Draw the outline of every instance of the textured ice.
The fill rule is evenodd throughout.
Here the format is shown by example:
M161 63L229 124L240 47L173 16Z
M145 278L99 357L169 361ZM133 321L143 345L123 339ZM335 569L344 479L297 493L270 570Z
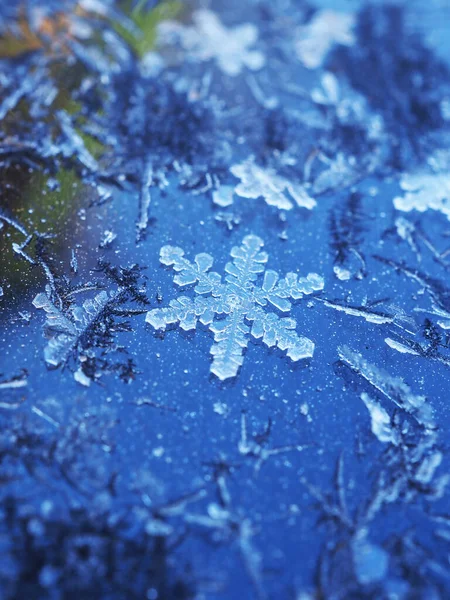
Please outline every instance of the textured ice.
M285 210L290 210L296 205L303 208L312 209L316 205L316 201L310 196L302 185L293 183L283 177L279 176L272 168L259 166L255 161L254 157L250 157L240 164L236 164L230 167L231 173L241 181L235 188L235 193L243 198L256 199L260 197L264 198L267 204ZM224 201L230 204L227 190L220 195L215 196L215 202L222 206L225 206Z
M213 264L213 257L205 253L197 254L193 263L185 258L181 248L166 245L161 249L160 260L164 265L172 267L176 272L174 282L180 286L195 285L195 298L181 296L170 302L169 307L154 309L147 313L146 321L156 329L165 329L168 325L176 323L184 330L195 329L199 321L214 333L214 344L211 349L213 360L211 370L221 381L236 376L244 360L243 352L248 345L250 334L257 339L261 339L269 347L279 347L293 361L311 357L314 351L314 342L296 334L296 320L281 317L267 310L268 303L284 314L291 310L290 299L295 300L323 289L324 283L323 278L313 272L303 279L294 273L289 273L282 280L274 270L264 270L269 256L262 251L263 241L254 234L244 237L241 247L233 247L231 251L232 262L225 264L225 282L217 272L209 272ZM264 278L259 288L256 282L264 272ZM246 321L252 323L250 328Z
M0 52L14 52L1 60L0 91L1 138L0 287L1 354L0 399L0 549L0 598L45 597L190 599L211 595L225 599L328 598L444 598L448 597L450 520L447 514L449 473L446 398L450 341L448 150L449 118L449 75L413 31L422 11L429 10L443 30L448 12L431 7L444 2L387 3L311 3L286 0L217 3L143 0L14 0L0 3ZM285 272L306 274L305 264L328 277L327 295L310 296L291 307L298 293L319 292L323 285ZM160 27L162 46L154 45L158 20L176 14L180 22ZM181 248L163 248L162 262L175 269L175 282L159 263L159 249L169 242ZM118 424L112 437L97 420L99 414ZM290 361L313 354L310 368L292 368ZM299 482L310 481L314 507ZM48 373L46 367L67 364L67 368ZM163 333L172 323L183 330ZM430 40L438 28L427 24ZM34 359L45 348L46 361ZM357 9L355 16L336 12Z

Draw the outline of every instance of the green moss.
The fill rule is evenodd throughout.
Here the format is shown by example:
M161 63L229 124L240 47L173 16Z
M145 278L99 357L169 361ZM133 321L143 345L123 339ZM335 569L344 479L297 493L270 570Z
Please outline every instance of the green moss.
M79 127L75 127L75 130L82 139L86 148L93 157L97 160L105 153L105 146L96 139L96 138L85 132ZM69 97L65 105L63 107L71 116L81 112L82 106L79 102ZM78 123L83 124L88 120L83 116L79 114L78 119Z
M85 146L89 153L97 160L104 154L105 150L105 146L99 142L96 138L78 129L76 129L77 132L83 140Z
M54 177L59 182L59 191L52 191L48 186L48 175L40 171L30 171L12 167L0 173L3 181L7 183L1 196L1 203L6 212L16 219L31 233L37 231L58 235L52 241L52 253L58 260L51 265L58 273L60 264L67 265L70 261L72 247L82 238L86 226L77 216L79 210L87 205L86 199L90 192L89 188L84 185L74 171L61 168ZM24 236L6 224L0 236L0 280L8 282L7 293L14 305L18 304L38 286L45 284L45 278L42 270L19 258L14 252L12 246L13 242L21 245L24 241ZM25 249L34 258L34 236L30 246Z
M146 0L142 0L132 9L129 2L125 10L129 15L131 19L140 31L140 35L135 35L118 22L113 23L113 27L130 46L140 59L148 52L154 49L156 41L157 29L158 24L165 20L173 19L180 15L182 8L182 3L178 0L167 0L159 4L151 10L146 10L144 6Z

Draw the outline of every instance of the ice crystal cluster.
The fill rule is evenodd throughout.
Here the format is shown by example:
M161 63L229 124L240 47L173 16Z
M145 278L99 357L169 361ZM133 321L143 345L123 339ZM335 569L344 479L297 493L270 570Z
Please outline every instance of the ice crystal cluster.
M415 210L422 212L429 210L433 210L443 213L450 221L450 178L448 173L422 173L406 173L402 175L400 185L404 193L402 196L398 196L394 198L394 205L397 210L408 212Z
M231 173L240 180L234 191L240 197L251 199L264 198L267 204L285 210L291 210L294 206L294 202L299 207L311 209L316 205L316 201L310 197L303 185L293 183L278 174L271 168L264 168L255 163L254 157L251 157L241 163L234 165L230 168ZM223 206L232 202L232 196L226 203L215 198L216 203Z
M172 267L177 273L173 281L181 287L195 285L194 299L183 295L171 301L168 307L153 309L147 313L146 321L156 329L165 329L169 325L177 323L184 330L194 330L199 321L214 333L214 343L211 349L213 360L210 371L222 381L236 376L244 360L243 354L249 343L249 335L261 340L269 347L279 347L293 361L312 357L314 350L314 342L296 333L296 320L281 316L267 309L269 304L282 313L288 313L291 309L291 299L296 300L323 289L324 282L322 277L312 272L303 278L290 271L283 280L274 270L264 270L269 257L262 249L263 241L255 235L247 235L239 247L233 247L231 251L232 262L227 263L225 267L226 276L224 282L218 273L209 271L213 264L213 257L205 253L197 254L193 263L184 257L184 252L180 247L165 246L161 249L160 260L164 265ZM264 273L262 284L258 285L257 279Z

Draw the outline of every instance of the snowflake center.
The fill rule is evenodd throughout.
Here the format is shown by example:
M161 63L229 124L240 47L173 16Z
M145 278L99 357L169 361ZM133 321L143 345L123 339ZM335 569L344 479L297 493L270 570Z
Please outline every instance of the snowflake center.
M226 303L229 307L231 312L239 311L246 312L250 310L254 303L249 299L234 293L231 293L226 295Z

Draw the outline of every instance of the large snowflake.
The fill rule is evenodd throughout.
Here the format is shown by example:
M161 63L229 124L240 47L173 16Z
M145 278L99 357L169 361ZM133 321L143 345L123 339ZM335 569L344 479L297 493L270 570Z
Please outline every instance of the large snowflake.
M187 26L174 21L163 21L158 28L160 41L178 40L181 44L188 60L201 61L215 60L223 73L233 77L239 75L245 67L253 71L259 71L265 64L265 57L260 51L250 49L258 40L258 31L254 24L248 23L241 24L231 28L225 27L215 13L207 9L199 9L192 14L193 26Z
M289 299L297 300L304 296L323 289L323 278L313 272L303 278L291 272L282 280L274 270L264 270L268 259L267 253L262 251L263 241L255 235L247 235L239 247L233 247L231 251L232 262L226 264L224 282L218 273L209 271L213 264L213 257L205 253L197 254L193 263L184 257L184 252L180 247L164 246L160 252L160 261L165 265L173 267L176 272L174 282L181 287L195 284L195 297L181 296L171 301L168 307L150 310L145 319L156 329L165 329L167 325L178 323L183 330L194 330L199 321L214 333L214 343L211 349L213 360L210 371L222 380L236 376L244 358L243 353L249 342L249 334L265 343L268 347L279 347L293 361L311 357L314 351L314 342L295 333L296 322L293 318L280 317L266 308L270 304L283 313L288 313L292 307ZM262 272L264 277L260 288L256 283ZM251 322L251 328L246 322Z

